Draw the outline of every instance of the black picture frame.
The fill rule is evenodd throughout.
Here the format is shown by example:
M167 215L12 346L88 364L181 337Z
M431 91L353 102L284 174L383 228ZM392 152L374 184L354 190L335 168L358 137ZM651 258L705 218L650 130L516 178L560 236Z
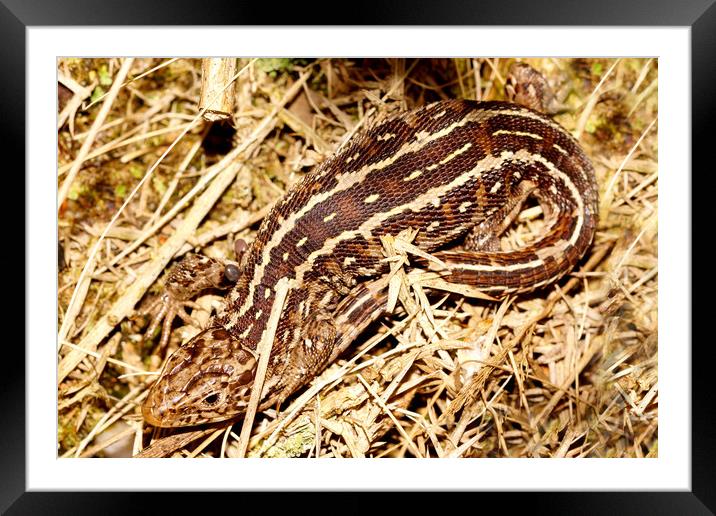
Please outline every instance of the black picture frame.
M2 280L14 306L22 305L26 323L25 276L32 273L25 266L25 224L16 224L18 209L25 213L24 198L32 194L27 176L17 172L25 169L25 154L15 150L25 148L26 83L26 29L32 26L74 25L201 25L292 24L341 23L325 19L325 14L338 12L327 5L297 4L297 12L268 12L261 3L243 5L233 2L206 1L198 3L165 0L150 2L127 0L122 2L1 0L0 5L0 47L4 76L0 81L0 100L4 119L1 127L3 146L18 158L17 166L7 168L3 181L17 180L19 184L6 189L21 206L15 206L11 198L2 204L6 210L5 242L14 242L12 249L0 254L0 271L14 271ZM415 0L388 6L362 5L360 9L351 9L350 24L423 25L531 25L683 26L691 28L692 116L692 170L702 163L704 171L712 170L712 126L716 112L716 65L716 0L689 0L676 3L662 0L621 0L536 2L528 0L511 1L508 9L503 0L493 0L472 4L458 0L436 3ZM188 508L190 500L205 504L211 495L211 506L218 507L227 496L215 494L168 493L151 497L122 493L26 492L25 375L24 325L16 324L4 332L2 380L0 384L2 424L0 443L0 510L9 514L128 514L173 513L176 508ZM594 492L510 493L509 509L543 513L614 514L716 514L716 456L715 405L708 381L712 375L708 341L698 341L689 327L691 342L664 342L692 351L692 391L690 400L692 420L691 492ZM357 492L339 498L346 511L363 513L373 505ZM692 253L692 271L709 271L708 256ZM242 503L236 510L262 503L261 494L241 493ZM315 508L315 502L305 501L306 493L293 493L285 503ZM403 510L411 511L407 504L423 503L422 496L395 498ZM702 220L693 208L708 205L707 199L700 204L692 195L692 222ZM271 508L280 511L282 498L271 498ZM484 508L488 493L482 493L478 504ZM692 225L692 243L698 234ZM689 298L682 301L698 308Z

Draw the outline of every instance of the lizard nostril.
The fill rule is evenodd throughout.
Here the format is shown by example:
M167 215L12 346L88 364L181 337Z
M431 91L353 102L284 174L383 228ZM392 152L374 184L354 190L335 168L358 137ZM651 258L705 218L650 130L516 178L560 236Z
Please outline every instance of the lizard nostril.
M254 376L254 371L255 370L251 369L245 371L239 376L238 381L239 384L243 385L247 384L253 380Z
M162 426L162 417L166 409L162 406L149 403L145 403L142 407L142 415L146 422L154 426Z

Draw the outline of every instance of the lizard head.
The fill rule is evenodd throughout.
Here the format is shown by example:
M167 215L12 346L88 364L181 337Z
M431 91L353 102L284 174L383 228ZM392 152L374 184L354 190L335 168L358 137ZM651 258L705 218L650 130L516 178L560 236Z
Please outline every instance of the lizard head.
M211 328L201 332L174 352L167 361L158 379L152 387L142 409L146 423L161 427L176 427L202 424L230 419L243 413L248 404L257 364L256 356L244 348L224 328Z

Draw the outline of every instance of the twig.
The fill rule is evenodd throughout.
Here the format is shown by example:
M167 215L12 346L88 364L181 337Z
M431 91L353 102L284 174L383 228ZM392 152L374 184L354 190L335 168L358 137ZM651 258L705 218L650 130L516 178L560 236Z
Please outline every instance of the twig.
M222 87L235 72L237 64L237 58L203 58L202 63L202 75L199 108L204 110L203 117L208 121L213 122L230 119L235 100L235 89Z
M268 321L266 330L260 343L257 349L259 355L259 359L249 402L240 433L239 445L237 455L240 458L244 458L248 447L249 439L256 411L262 396L262 390L275 335L288 290L288 278L281 278L278 282L275 289L276 294L272 310Z

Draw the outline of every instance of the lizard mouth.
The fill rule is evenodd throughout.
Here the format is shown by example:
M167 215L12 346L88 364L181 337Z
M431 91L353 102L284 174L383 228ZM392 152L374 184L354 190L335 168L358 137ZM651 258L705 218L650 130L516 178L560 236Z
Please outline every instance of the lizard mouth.
M162 427L167 426L164 421L163 415L165 411L164 408L156 406L152 404L145 403L142 407L142 414L144 419L147 424L158 427Z
M150 392L148 397L142 407L142 414L145 421L152 426L161 427L167 427L184 426L191 423L184 422L184 418L180 417L176 417L176 411L173 409L177 406L177 402L184 396L183 392L173 396L168 396L161 392L153 388Z

